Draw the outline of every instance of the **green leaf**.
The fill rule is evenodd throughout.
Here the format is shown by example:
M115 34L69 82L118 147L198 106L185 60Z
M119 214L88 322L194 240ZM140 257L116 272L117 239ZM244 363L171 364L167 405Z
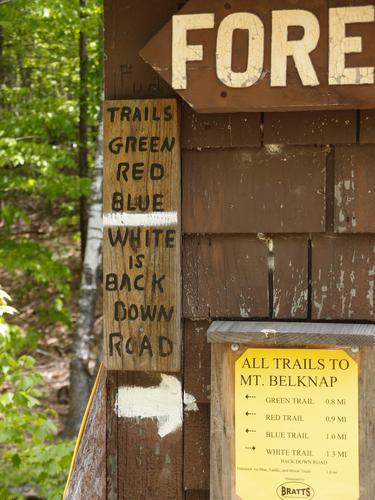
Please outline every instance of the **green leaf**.
M18 468L19 467L21 463L21 459L19 455L16 453L12 455L11 458L13 465Z

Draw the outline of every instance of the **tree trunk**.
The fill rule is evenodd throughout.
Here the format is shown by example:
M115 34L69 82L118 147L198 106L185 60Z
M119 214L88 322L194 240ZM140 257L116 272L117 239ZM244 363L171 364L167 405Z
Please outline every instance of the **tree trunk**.
M87 37L81 25L79 36L79 57L80 77L79 100L79 127L78 150L78 166L79 176L83 178L88 176L88 65L87 42ZM81 259L84 260L84 256L86 245L87 228L88 224L87 196L80 196L80 226L81 248ZM80 0L80 19L82 23L86 16L85 12L86 0Z
M66 432L70 435L75 435L78 431L87 403L90 393L90 384L91 380L88 365L90 349L89 345L95 319L95 311L97 292L97 285L101 262L102 222L102 188L103 166L103 124L101 123L99 129L97 147L91 191L91 201L88 220L87 241L80 286L79 307L76 327L73 338L73 351L70 369L70 409Z

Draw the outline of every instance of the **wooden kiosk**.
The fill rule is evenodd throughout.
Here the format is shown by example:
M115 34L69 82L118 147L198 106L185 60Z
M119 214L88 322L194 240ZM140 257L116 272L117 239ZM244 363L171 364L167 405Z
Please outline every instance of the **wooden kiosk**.
M245 1L105 0L104 205L103 255L105 366L89 422L82 459L77 461L66 499L93 498L113 500L267 500L311 498L318 500L372 500L375 496L375 346L375 110L375 1L352 0L295 0Z

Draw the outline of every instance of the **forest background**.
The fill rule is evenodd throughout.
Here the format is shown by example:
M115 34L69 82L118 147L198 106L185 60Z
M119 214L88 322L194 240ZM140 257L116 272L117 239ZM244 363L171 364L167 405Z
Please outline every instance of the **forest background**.
M61 499L77 431L100 357L101 304L96 302L96 286L99 263L100 237L96 226L100 210L101 172L100 137L100 104L102 88L102 8L100 0L0 0L0 471L0 499L38 498Z

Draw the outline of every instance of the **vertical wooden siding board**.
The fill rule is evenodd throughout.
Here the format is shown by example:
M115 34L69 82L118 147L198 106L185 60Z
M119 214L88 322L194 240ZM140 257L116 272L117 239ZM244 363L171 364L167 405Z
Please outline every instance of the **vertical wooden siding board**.
M151 67L144 62L139 55L139 51L153 35L157 33L178 9L179 0L129 0L125 2L121 0L104 0L105 52L105 99L165 97L171 97L175 95L171 87L164 82Z
M356 141L356 110L344 111L318 111L298 112L276 113L265 113L264 124L264 140L265 144L285 144L302 145L317 144L321 145L334 144L348 144Z
M364 144L368 143L375 144L375 110L364 110L360 112L360 128L359 135L360 143Z
M335 186L335 154L336 152L335 147L331 147L327 153L326 164L326 233L334 233L334 220L335 200L334 196Z
M183 279L183 292L182 303L184 317L196 318L196 319L208 317L207 298L203 301L203 297L198 294L199 267L199 250L200 238L193 236L183 238L183 261L182 265Z
M207 341L207 330L210 323L203 321L197 322L193 322L189 320L185 320L184 325L184 388L185 392L192 394L198 403L208 403L210 398L210 347Z
M354 145L352 146L340 146L336 148L335 157L335 232L342 233L375 233L375 145Z
M271 146L260 149L234 149L191 151L182 151L182 179L183 185L182 208L182 225L184 233L277 233L322 232L325 228L325 183L326 153L320 148L297 147L285 148Z
M194 491L186 491L185 498L185 500L209 500L210 496L208 491L201 490L201 491L196 490Z
M297 237L293 236L287 237L282 237L278 236L273 238L274 273L273 280L273 311L275 319L307 319L308 307L308 240L307 236Z
M234 493L234 485L233 468L230 466L235 462L234 443L234 373L232 359L228 354L228 344L212 344L211 384L212 388L210 441L210 500L226 500L231 499L236 500Z
M312 320L372 320L375 315L374 303L375 257L375 237L362 235L350 236L344 235L340 236L314 236L312 242Z
M201 114L197 113L187 105L182 106L181 142L182 148L191 149L212 148L261 146L261 125L259 113L213 114Z
M360 386L359 391L360 397L359 404L360 426L360 495L359 500L367 500L375 497L375 469L373 465L375 460L375 448L373 445L373 437L375 434L375 406L374 404L375 398L374 367L375 347L366 347L361 349L360 374Z
M90 498L97 500L106 500L106 371L104 368L101 372L97 387L88 414L86 423L75 460L67 491L64 497L67 500L86 500L88 491L90 491Z
M118 377L118 373L113 371L108 371L107 382L106 416L106 452L107 464L106 468L107 490L107 500L118 500L118 420L114 410L117 392Z
M183 295L190 293L195 294L197 302L206 306L205 317L232 317L243 318L268 317L268 247L266 243L253 236L223 236L195 237L194 249L196 253L191 261L187 261L187 254L185 253L184 273L183 280L184 285ZM188 307L185 311L188 318L195 319L202 319L194 314L196 312ZM184 238L184 245L191 245L191 238ZM186 283L191 283L195 288L186 290ZM197 275L197 281L192 280L190 274ZM188 303L186 298L184 304Z
M209 239L202 239L201 248L203 264L203 277L206 270L205 279L200 282L200 289L208 289L209 305L211 317L252 317L268 315L268 271L267 267L268 249L266 243L255 238L239 237L235 239L224 237L213 237ZM211 282L212 286L206 286Z
M162 437L158 434L157 422L155 418L130 418L118 417L118 445L119 455L118 464L119 476L118 499L137 499L158 500L162 498L166 500L181 500L183 496L182 491L182 427ZM138 388L157 387L163 378L160 374L133 372L118 372L118 387L134 387ZM145 401L145 409L147 406L147 401Z
M209 489L209 475L210 467L209 463L210 437L210 404L198 404L198 411L185 414L184 423L184 486L185 490L205 490Z

